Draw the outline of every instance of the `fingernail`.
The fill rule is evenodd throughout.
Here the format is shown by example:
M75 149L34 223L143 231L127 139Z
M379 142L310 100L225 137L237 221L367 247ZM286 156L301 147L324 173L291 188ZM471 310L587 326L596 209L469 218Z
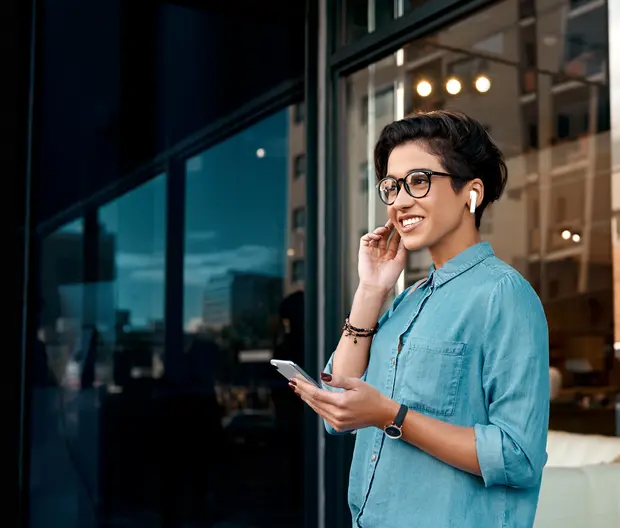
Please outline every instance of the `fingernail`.
M320 376L321 380L326 382L330 382L332 379L332 375L325 373L321 373Z
M290 380L288 384L290 388L295 388L297 384L295 380Z

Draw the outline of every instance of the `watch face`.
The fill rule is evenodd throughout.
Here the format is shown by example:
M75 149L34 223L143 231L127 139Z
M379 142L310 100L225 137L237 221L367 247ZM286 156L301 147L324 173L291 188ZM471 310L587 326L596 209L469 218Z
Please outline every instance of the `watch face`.
M385 427L384 431L386 435L390 438L394 439L398 439L402 436L402 432L400 428L395 425L390 425L386 427Z

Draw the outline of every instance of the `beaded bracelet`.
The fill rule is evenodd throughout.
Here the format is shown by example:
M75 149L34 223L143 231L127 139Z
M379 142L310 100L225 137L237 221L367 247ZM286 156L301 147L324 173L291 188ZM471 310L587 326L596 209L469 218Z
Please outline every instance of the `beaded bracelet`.
M372 328L359 328L354 326L350 324L349 318L349 314L347 314L343 328L344 335L348 337L353 335L354 339L353 342L357 345L357 337L371 337L378 332L378 324Z

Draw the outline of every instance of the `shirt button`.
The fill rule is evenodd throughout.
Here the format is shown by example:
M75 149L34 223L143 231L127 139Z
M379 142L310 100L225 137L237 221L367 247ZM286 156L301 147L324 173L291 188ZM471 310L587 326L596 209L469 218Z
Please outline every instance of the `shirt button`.
M371 458L371 461L375 462L374 461L376 460L377 456L373 454Z
M393 357L391 361L394 366L396 363L396 359L394 358Z

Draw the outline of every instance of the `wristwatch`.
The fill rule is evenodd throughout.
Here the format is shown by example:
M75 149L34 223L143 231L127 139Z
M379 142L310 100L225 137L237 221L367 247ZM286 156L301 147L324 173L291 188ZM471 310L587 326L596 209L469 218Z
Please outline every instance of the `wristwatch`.
M402 403L395 418L391 424L385 426L384 431L387 437L393 439L397 439L401 438L402 434L402 427L403 423L408 411L408 407Z

